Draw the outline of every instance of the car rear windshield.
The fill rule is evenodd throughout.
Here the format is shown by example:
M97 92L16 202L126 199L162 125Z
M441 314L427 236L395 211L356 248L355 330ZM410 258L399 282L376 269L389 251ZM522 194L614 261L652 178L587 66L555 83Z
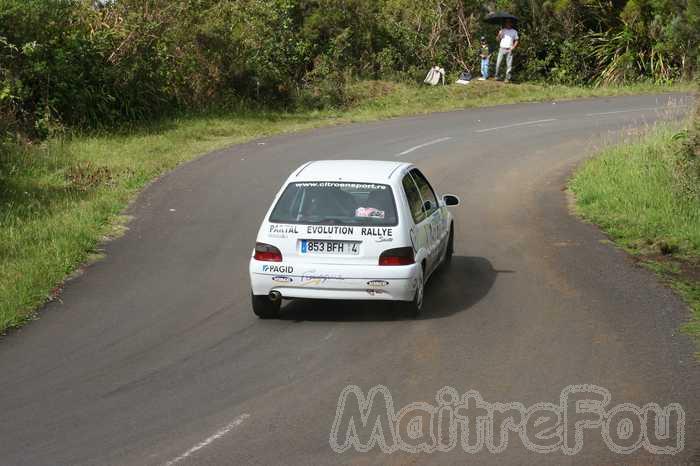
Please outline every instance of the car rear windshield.
M381 184L346 182L295 182L288 185L271 213L269 221L276 223L351 225L370 226L375 225L392 226L398 224L394 198L390 186Z

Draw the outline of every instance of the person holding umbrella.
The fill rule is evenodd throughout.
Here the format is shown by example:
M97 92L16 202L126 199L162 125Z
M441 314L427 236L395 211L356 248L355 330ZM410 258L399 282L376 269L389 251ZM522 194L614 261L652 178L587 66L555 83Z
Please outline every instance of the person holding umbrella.
M519 38L517 30L514 28L514 24L517 19L516 17L507 13L495 13L486 18L487 21L492 23L497 22L503 22L503 26L499 31L496 38L499 42L499 48L494 77L499 81L499 72L504 56L506 61L506 67L505 82L509 82L511 78L512 66L512 61L513 57L512 52L517 47Z

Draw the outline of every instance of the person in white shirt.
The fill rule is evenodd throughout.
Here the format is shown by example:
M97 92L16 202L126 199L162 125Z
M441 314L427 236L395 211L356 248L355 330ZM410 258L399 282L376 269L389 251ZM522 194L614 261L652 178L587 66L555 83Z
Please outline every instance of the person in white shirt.
M504 56L506 59L506 69L505 82L509 82L511 78L512 64L512 53L518 44L518 33L513 27L513 21L508 18L505 22L504 27L497 33L497 39L499 42L499 51L496 64L495 74L495 78L499 80L499 70Z

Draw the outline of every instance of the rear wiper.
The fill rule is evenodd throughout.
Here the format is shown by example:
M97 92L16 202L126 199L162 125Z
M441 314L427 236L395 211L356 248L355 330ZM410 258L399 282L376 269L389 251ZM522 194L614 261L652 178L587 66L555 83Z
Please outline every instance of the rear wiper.
M337 225L354 224L358 224L359 222L353 219L345 217L329 217L327 216L322 218L318 217L312 218L301 218L300 223L316 224L323 225Z

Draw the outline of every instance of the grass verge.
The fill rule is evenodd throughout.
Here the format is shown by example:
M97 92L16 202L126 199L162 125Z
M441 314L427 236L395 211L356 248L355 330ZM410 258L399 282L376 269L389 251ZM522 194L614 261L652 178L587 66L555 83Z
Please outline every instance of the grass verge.
M569 185L576 198L576 210L584 218L599 225L614 241L636 257L640 263L653 270L682 296L692 309L691 320L682 327L700 344L700 106L687 130L681 131L668 125L660 126L639 141L606 149L583 165L574 176Z
M58 293L60 285L67 275L94 254L100 241L118 225L120 212L146 183L181 163L213 150L264 136L329 125L472 107L511 103L570 99L574 98L689 90L688 86L661 87L652 85L639 85L624 87L584 88L533 84L505 85L495 82L475 82L467 86L425 87L406 84L372 81L353 84L348 90L350 105L347 109L289 113L257 110L173 118L133 130L55 138L39 145L0 145L0 331L20 325L33 316L33 310Z

